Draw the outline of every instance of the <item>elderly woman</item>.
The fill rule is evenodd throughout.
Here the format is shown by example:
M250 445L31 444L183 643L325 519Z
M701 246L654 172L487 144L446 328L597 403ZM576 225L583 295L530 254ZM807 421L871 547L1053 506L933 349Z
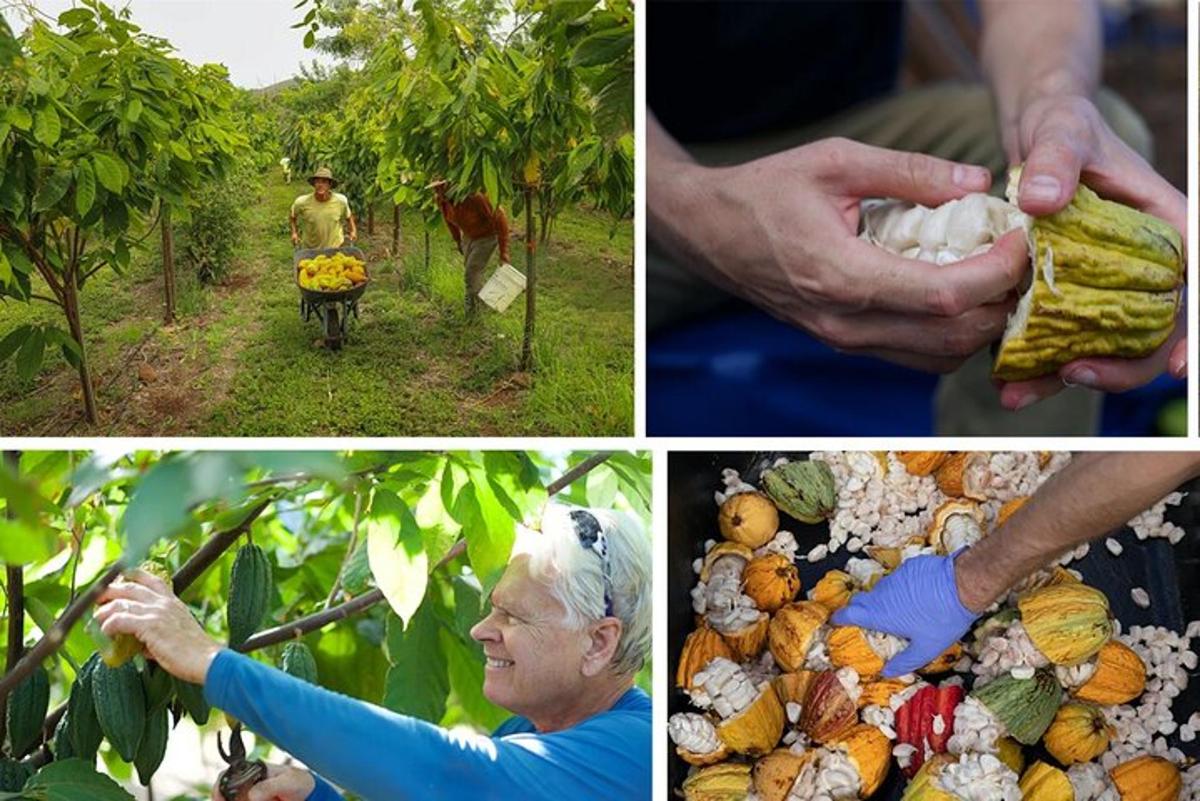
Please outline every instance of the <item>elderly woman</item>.
M650 543L640 525L621 513L553 505L546 510L540 533L522 530L507 569L491 594L491 610L471 631L487 655L483 691L491 701L515 713L489 737L450 731L307 683L215 643L162 581L141 571L115 583L101 597L96 615L105 634L131 633L144 643L148 656L177 678L204 685L206 699L309 766L312 771L271 766L268 778L249 793L250 801L290 801L342 799L330 781L369 801L402 801L406 799L574 799L649 799L651 790L651 701L632 681L648 651L651 635Z

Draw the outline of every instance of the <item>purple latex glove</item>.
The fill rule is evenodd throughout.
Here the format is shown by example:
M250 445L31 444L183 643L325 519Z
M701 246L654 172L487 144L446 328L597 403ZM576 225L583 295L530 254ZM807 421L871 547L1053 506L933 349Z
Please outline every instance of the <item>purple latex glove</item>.
M862 628L884 632L908 639L908 647L885 664L882 673L887 678L910 673L929 663L965 633L978 616L962 604L957 590L954 561L964 548L949 556L917 556L904 562L892 573L882 578L871 591L856 593L847 605L832 615L834 625L854 625Z

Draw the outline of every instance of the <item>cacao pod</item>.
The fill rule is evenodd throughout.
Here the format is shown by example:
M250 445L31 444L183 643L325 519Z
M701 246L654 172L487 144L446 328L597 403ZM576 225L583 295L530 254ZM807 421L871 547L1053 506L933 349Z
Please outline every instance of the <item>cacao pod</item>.
M949 455L945 461L936 471L935 478L938 486L945 495L954 498L965 497L980 501L987 500L986 492L991 480L989 458L986 452L956 452Z
M1044 762L1039 761L1032 764L1020 778L1019 787L1024 801L1075 801L1075 791L1065 772Z
M719 509L718 522L722 536L728 540L742 544L752 549L760 547L770 541L778 530L779 525L778 512L775 505L766 495L756 492L744 492L728 497Z
M902 551L901 547L883 546L869 546L865 549L870 557L884 566L885 570L890 572L898 567L902 560ZM924 545L925 541L920 537L914 537L909 539L909 544Z
M143 645L137 638L130 634L121 633L110 639L106 637L99 637L102 643L100 650L101 658L108 667L119 667L127 662L135 656L142 653L144 649ZM161 562L146 559L138 568L165 581L169 588L172 584L172 576L169 568Z
M1080 184L1070 204L1052 215L1031 219L1027 230L1034 280L1009 319L992 372L996 378L1014 382L1054 373L1063 365L1075 359L1097 357L1141 358L1150 354L1164 342L1173 330L1181 300L1184 266L1182 237L1170 224L1122 204L1101 199L1090 189ZM1019 184L1020 168L1010 172L1009 191L1013 197Z
M972 695L993 713L1013 738L1024 745L1033 745L1040 739L1052 721L1058 709L1062 694L1061 686L1051 671L1040 668L1031 679L1017 679L1008 674L1001 675L983 687L973 690Z
M943 451L900 451L895 453L899 461L904 465L907 472L912 475L919 476L925 476L932 475L946 460L948 453Z
M799 728L817 743L823 744L838 740L847 734L857 722L857 705L851 698L833 670L821 671L814 680L808 694L808 700L801 712Z
M89 764L94 764L97 752L104 735L98 719L92 686L93 676L97 666L101 664L99 654L93 654L81 667L72 686L66 715L69 720L69 730L74 753Z
M1076 698L1107 706L1126 703L1142 694L1146 681L1146 667L1138 654L1119 640L1110 640L1098 651L1095 671L1090 678L1073 693Z
M953 731L957 709L964 696L964 689L959 685L946 683L939 687L926 685L912 695L895 711L894 726L897 742L915 746L915 751L902 771L908 776L913 776L924 763L926 754L939 754L947 752L949 739ZM940 718L941 726L935 722Z
M204 691L201 685L184 682L178 679L173 679L175 693L183 707L198 725L205 725L209 718L211 709L204 695Z
M826 607L813 601L797 601L780 608L770 620L768 628L768 647L782 669L789 672L803 668L807 654L819 629L828 619L830 613Z
M227 613L230 646L236 648L257 632L267 612L273 588L273 580L270 564L264 551L256 545L248 544L239 549L235 558L231 574Z
M35 670L13 689L8 698L7 713L7 728L11 751L14 756L24 755L40 740L49 702L49 674L40 664Z
M1020 744L1010 737L1000 737L996 743L998 759L1017 775L1022 775L1025 764L1024 753Z
M721 634L734 655L734 661L744 662L756 658L762 653L767 642L768 636L770 616L765 613L760 613L756 621L734 631Z
M938 554L945 555L953 553L961 548L973 545L983 536L983 509L977 502L966 499L950 499L936 509L928 533L928 540Z
M726 762L696 770L683 783L682 788L685 801L744 801L751 789L751 765L747 763L738 763Z
M955 758L947 754L938 754L926 761L906 787L900 801L958 801L956 796L942 789L937 783L937 778L945 765L955 762Z
M809 690L813 681L818 674L814 671L802 669L794 672L783 673L775 677L772 682L774 689L782 704L796 703L802 706L806 703Z
M765 492L779 509L801 522L813 524L822 522L832 516L837 504L836 487L832 471L824 461L796 461L762 471L762 485Z
M1112 626L1107 598L1101 591L1080 583L1064 583L1045 587L1023 594L1018 600L1021 621L1033 643L1044 656L1056 665L1073 666L1085 661L1099 651L1112 635Z
M125 762L133 763L144 734L146 719L146 701L144 689L139 673L131 661L117 668L111 668L102 663L97 665L91 675L94 704L101 731Z
M52 740L52 752L56 761L69 759L75 756L73 742L71 741L70 730L69 712L65 712L60 718L55 728Z
M144 732L134 762L140 782L145 786L149 786L151 779L161 764L165 755L169 732L168 708L164 705L149 712L146 716Z
M173 684L172 677L163 669L155 663L149 662L143 674L143 679L147 700L148 710L168 707L173 697Z
M1093 760L1106 751L1114 732L1099 707L1087 703L1069 702L1060 707L1044 736L1045 748L1059 763L1066 765Z
M997 510L994 528L998 528L1004 524L1012 515L1026 504L1029 500L1029 496L1022 496L1012 499L1006 502Z
M1182 786L1182 780L1178 767L1161 757L1144 755L1117 765L1110 771L1110 775L1121 796L1121 801L1175 801L1179 798Z
M963 652L961 644L956 642L952 644L932 661L918 670L918 672L924 675L933 675L950 671L958 661L962 658Z
M31 770L24 764L15 760L6 758L0 758L0 791L14 793L22 790L26 782L31 775Z
M860 708L870 705L888 707L893 695L906 689L910 685L897 678L880 679L864 684L858 702Z
M314 657L306 644L299 642L291 642L284 648L281 658L280 666L283 671L302 680L312 684L318 684L318 676L317 665Z
M797 568L790 559L780 554L769 553L751 560L742 573L743 592L752 599L760 610L769 613L774 613L785 604L793 601L801 588L801 582Z
M844 748L850 761L858 772L860 780L859 798L865 799L870 797L879 789L887 775L891 758L891 742L876 726L865 724L857 724L833 745Z
M797 754L786 748L779 748L755 761L752 771L753 789L761 801L786 801L792 787L803 766L818 754L817 749L808 749L802 754Z
M830 612L836 611L846 605L856 587L853 578L841 570L833 569L827 572L813 587L809 594L809 600L819 603Z
M764 683L755 700L750 706L718 724L717 733L722 742L732 751L752 756L766 754L778 743L782 735L786 719L784 708L774 690Z
M693 677L715 657L722 657L733 660L732 651L719 633L704 625L689 634L683 646L676 673L676 687L687 689L693 688Z
M712 571L718 560L727 557L733 557L742 561L740 572L744 572L745 566L754 558L752 549L740 543L729 541L725 541L716 544L707 552L703 561L700 573L700 580L707 583L710 579Z
M884 666L884 661L871 646L866 637L864 630L856 626L835 626L830 630L827 643L830 660L835 667L852 667L862 680L871 680L879 676Z

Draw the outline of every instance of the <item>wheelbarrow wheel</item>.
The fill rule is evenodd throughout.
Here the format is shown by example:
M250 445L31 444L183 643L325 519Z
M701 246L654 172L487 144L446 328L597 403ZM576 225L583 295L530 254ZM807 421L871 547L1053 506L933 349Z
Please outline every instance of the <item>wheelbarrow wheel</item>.
M342 345L342 331L337 304L331 303L325 305L324 315L326 344L333 350L340 350Z

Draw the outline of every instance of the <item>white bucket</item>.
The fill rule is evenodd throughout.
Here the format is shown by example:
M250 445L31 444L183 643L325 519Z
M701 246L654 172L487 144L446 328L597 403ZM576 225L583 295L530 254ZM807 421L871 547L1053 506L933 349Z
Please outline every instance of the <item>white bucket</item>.
M478 296L480 300L499 313L503 313L526 288L526 276L509 264L503 262L481 289Z

